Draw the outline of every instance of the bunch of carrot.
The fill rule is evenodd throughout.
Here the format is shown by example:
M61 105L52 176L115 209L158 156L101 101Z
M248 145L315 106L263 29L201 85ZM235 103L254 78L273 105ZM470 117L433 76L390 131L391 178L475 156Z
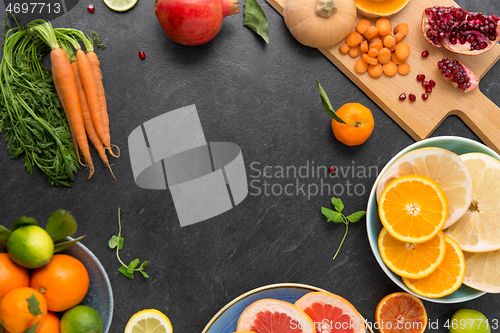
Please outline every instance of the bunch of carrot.
M86 163L81 163L89 168L90 172L89 178L94 174L94 167L88 143L89 138L104 163L112 172L106 153L106 149L114 157L119 157L119 148L117 153L112 152L112 147L117 147L111 144L109 126L109 120L99 60L94 52L92 40L81 31L74 29L53 29L49 22L45 22L32 28L38 35L51 49L50 55L54 85L66 115L72 135L77 157L81 151ZM87 52L82 51L78 39L84 44Z

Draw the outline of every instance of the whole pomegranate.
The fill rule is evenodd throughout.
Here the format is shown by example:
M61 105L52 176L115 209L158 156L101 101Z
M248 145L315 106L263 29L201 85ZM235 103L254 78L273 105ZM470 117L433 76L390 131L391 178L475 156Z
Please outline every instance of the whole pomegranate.
M469 69L465 65L461 64L458 60L451 60L446 57L438 62L438 68L441 70L443 77L459 90L465 93L477 88L479 83L479 78Z
M450 51L461 54L476 55L483 53L492 48L500 39L500 34L499 17L495 15L486 16L485 14L469 12L461 8L437 6L425 9L422 21L422 28L425 38L433 45L437 47L443 46Z
M207 42L214 38L220 30L223 22L224 17L239 13L238 4L237 0L156 0L155 5L155 13L164 32L174 41L186 45L199 45Z

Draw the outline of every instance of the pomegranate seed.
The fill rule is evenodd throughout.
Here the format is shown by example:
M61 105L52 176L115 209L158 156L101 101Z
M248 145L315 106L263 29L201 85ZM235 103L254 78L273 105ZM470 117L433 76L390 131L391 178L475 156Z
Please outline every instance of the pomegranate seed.
M416 96L414 94L410 94L409 97L410 101L414 102L415 100L416 102Z
M407 96L406 95L405 93L402 93L399 97L400 100L403 101L405 100Z
M93 4L89 4L87 7L88 12L93 13L94 13L94 11L95 9Z
M427 100L429 96L426 94L422 94L422 98L423 100Z
M425 58L429 56L429 51L423 51L421 55Z
M422 84L426 89L429 85L430 87L430 83L428 81L424 81L423 80Z
M420 74L418 75L417 76L417 81L421 82L425 80L425 76L424 74Z
M330 167L329 170L330 173L334 173L336 170L336 168L334 167Z
M141 60L144 60L146 57L145 53L142 51L139 52L139 58L140 56Z
M435 87L436 84L434 80L430 80L429 83L431 87Z
M432 88L433 87L429 86L427 87L426 88L426 93L431 93L432 92Z

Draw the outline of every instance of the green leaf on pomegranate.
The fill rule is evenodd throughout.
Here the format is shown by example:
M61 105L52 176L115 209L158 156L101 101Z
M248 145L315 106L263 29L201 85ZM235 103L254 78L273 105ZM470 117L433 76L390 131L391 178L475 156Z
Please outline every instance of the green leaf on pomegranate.
M268 23L267 18L261 6L257 2L256 0L245 0L244 5L244 12L245 14L244 25L251 29L259 35L269 44L268 29Z

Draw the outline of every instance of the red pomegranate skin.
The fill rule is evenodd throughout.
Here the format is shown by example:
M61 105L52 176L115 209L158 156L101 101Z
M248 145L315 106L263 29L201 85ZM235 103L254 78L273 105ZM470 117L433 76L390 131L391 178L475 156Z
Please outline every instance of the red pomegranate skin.
M206 43L215 37L220 30L225 16L239 12L237 5L233 2L229 2L226 0L156 0L155 7L155 12L161 27L166 34L173 40L178 43L186 45L198 45Z

